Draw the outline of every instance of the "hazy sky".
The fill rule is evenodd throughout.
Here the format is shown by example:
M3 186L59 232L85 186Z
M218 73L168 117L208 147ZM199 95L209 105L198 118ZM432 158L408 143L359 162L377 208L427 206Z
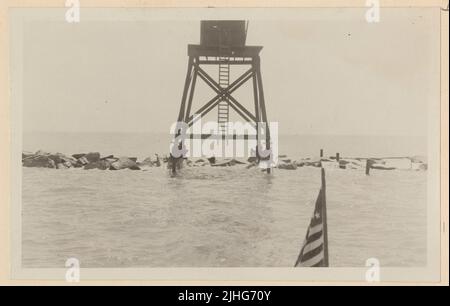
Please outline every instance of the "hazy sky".
M262 45L262 73L269 120L279 122L280 133L321 134L426 135L426 116L429 103L438 97L436 83L439 79L438 16L432 9L385 9L381 11L381 23L369 25L364 18L364 10L339 9L303 10L287 19L267 18L250 18L247 43L251 45ZM80 24L68 24L62 20L28 22L24 27L24 57L23 80L24 96L23 117L24 131L111 132L167 132L177 116L187 67L187 43L199 43L201 15L193 20L182 19L156 20L147 17L118 21L83 20L83 10ZM196 94L195 109L215 94L202 84ZM247 87L236 93L242 104L252 106L253 100Z

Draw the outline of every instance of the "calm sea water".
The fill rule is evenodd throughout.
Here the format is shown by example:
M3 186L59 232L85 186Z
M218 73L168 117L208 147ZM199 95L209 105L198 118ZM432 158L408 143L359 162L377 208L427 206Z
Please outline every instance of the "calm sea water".
M320 171L316 168L304 167L295 171L277 170L270 176L255 169L246 170L244 165L226 168L185 168L177 177L170 177L165 168L155 168L145 171L58 170L35 168L23 168L22 259L24 267L63 267L67 258L76 256L85 267L292 267L298 256L320 186ZM426 264L426 172L402 171L373 171L369 177L361 170L336 170L326 171L330 262L332 266L347 267L363 267L367 258L376 257L383 266L422 266ZM33 151L39 149L69 153L91 151L138 156L146 156L156 152L165 152L166 141L146 143L146 135L116 135L109 138L81 135L54 136L47 139L25 138L24 149ZM332 149L352 155L363 155L368 148L383 147L389 150L373 152L369 155L415 155L423 152L395 152L382 144L357 147L358 139L353 139L344 151L344 140L334 142ZM307 155L308 151L315 152L321 147L309 148L314 140L309 142L285 145L287 154Z

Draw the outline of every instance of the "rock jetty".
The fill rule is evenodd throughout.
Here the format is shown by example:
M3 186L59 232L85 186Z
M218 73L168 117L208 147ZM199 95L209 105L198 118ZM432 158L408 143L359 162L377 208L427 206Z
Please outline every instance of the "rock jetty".
M103 156L98 152L78 153L69 156L61 153L51 153L40 150L34 153L30 152L22 152L22 163L23 167L30 167L60 169L78 168L86 170L122 170L126 169L133 170L147 170L153 167L167 167L170 159L166 156L161 157L156 154L140 161L135 157L107 155ZM339 169L354 170L370 168L376 170L402 170L423 171L427 170L427 162L426 158L417 156L409 157L373 158L339 158L338 161L335 157L325 158L304 158L294 159L290 158L285 155L280 155L277 168L281 170L297 170L303 167L323 167L327 169ZM226 167L241 166L248 169L257 167L257 161L254 156L244 160L238 159L220 159L213 157L209 158L184 159L183 163L185 167Z

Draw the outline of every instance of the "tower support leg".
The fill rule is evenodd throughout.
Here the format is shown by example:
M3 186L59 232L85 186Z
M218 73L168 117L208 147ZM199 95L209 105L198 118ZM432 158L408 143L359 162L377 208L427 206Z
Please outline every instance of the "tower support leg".
M270 150L271 146L271 140L270 133L269 124L266 111L264 93L260 65L260 60L259 56L253 60L255 62L254 66L256 77L254 77L254 85L256 78L257 88L257 92L258 96L257 98L257 102L255 102L255 109L261 114L257 114L257 119L258 117L259 122L262 122L265 128L266 144L266 150ZM267 167L267 173L271 174L271 167ZM258 141L260 138L260 132L258 127ZM256 97L256 92L254 88L254 94Z
M189 59L184 88L182 96L180 108L177 120L177 123L184 123L186 122L190 112L195 85L197 74L194 68L194 57L190 56ZM183 155L178 157L173 156L172 152L170 152L169 167L174 175L180 167L184 157ZM174 143L174 146L177 146L178 150L183 150L184 146L183 140L179 140L179 143ZM175 141L181 134L181 129L177 129L175 136ZM185 104L188 99L188 105ZM187 97L189 93L189 98Z

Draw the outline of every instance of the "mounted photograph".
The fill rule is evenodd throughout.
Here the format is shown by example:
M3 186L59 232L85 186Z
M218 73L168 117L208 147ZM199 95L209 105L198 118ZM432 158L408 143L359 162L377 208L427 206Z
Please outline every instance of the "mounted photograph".
M93 279L248 280L286 281L425 282L440 281L441 215L440 193L441 13L440 7L268 8L70 8L16 8L10 10L11 152L12 271L17 279L53 279L72 282Z

